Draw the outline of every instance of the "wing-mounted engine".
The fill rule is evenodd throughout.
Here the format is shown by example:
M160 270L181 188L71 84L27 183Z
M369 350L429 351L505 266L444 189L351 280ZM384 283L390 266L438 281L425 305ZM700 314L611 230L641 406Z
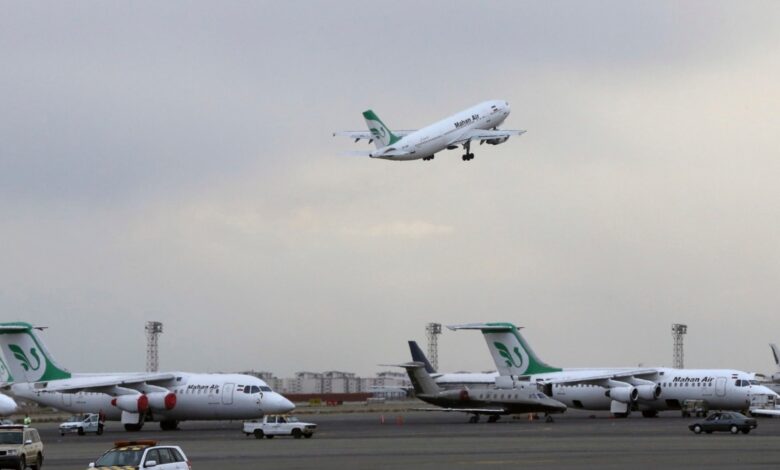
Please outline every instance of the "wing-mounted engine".
M481 141L481 143L486 143L492 145L497 145L506 142L509 138L509 136L505 136L507 137L503 137L485 140Z
M111 404L123 411L131 413L138 413L142 414L147 412L149 408L149 400L147 396L143 394L137 393L133 394L121 395L112 399Z
M609 388L605 395L615 401L623 403L633 403L638 399L639 391L633 385L623 382L613 380L609 380L608 383Z
M155 392L147 394L149 405L152 410L163 411L169 411L176 407L177 397L173 392L168 391L160 392Z
M652 401L657 399L661 394L662 390L660 385L652 381L634 377L630 377L624 380L635 387L638 393L638 399L645 401Z

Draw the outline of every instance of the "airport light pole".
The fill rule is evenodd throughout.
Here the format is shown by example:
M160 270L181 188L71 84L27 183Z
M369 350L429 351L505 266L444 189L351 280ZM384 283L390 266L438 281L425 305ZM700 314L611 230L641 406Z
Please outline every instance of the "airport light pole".
M147 339L147 346L146 350L147 354L146 361L146 372L156 372L159 370L158 337L163 331L163 325L161 322L153 321L147 321L145 328Z
M428 344L428 359L434 369L438 371L438 335L442 334L441 323L430 323L426 325L426 329Z
M672 324L673 348L673 368L683 369L684 365L683 336L687 333L687 325L683 324Z

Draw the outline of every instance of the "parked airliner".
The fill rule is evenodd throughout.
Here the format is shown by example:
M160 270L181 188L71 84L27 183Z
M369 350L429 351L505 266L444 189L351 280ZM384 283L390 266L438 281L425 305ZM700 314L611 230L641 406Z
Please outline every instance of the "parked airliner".
M153 373L118 373L73 375L55 362L30 324L22 322L0 323L0 346L14 381L7 387L12 395L47 406L74 413L103 412L108 420L121 421L127 431L139 431L146 421L159 421L163 430L175 430L181 420L208 420L251 419L261 417L267 413L285 413L294 409L294 405L258 378L242 374L208 374L181 372Z
M738 410L754 410L771 408L780 400L775 392L757 382L754 374L736 370L726 369L619 368L563 369L547 365L538 358L514 325L510 323L480 323L476 324L449 326L452 330L467 329L479 329L484 335L499 372L485 373L443 373L431 374L439 387L446 389L472 389L488 387L512 388L531 379L549 396L573 408L596 410L609 410L617 417L627 417L632 410L638 410L646 417L656 416L659 411L679 409L686 400L704 400L710 408ZM413 361L427 363L420 348L409 343ZM427 370L432 371L430 365L426 364Z
M372 158L401 161L421 159L432 160L437 153L446 149L451 150L462 146L465 152L461 158L465 161L473 159L475 154L471 152L471 142L477 142L497 145L506 141L512 136L524 134L525 130L499 130L498 128L510 114L510 107L508 101L495 100L483 102L418 130L390 130L371 109L362 114L370 131L340 131L333 134L353 138L356 142L365 139L376 144L376 150L366 154Z

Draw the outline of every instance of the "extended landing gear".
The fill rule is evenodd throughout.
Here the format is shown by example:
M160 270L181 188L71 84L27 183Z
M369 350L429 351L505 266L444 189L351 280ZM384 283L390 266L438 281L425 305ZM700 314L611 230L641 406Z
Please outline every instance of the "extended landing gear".
M548 423L553 423L554 421L553 417L549 414L545 414L545 422Z
M500 415L490 415L487 422L490 423L494 423L498 421L500 419Z
M466 161L471 160L474 158L474 154L470 152L470 141L469 141L464 144L463 144L465 152L466 152L462 157L463 161Z
M480 418L478 414L476 414L470 417L468 422L474 424L474 423L478 423Z
M642 416L645 418L654 418L658 417L658 412L654 410L646 410L642 411Z
M429 155L431 156L423 157L422 160L425 161L429 161L433 159L434 157L434 155Z
M129 432L137 432L141 430L143 426L143 422L139 423L125 423L124 426L125 430Z
M164 421L160 421L160 426L161 430L166 431L171 431L178 430L178 426L179 422L176 420L162 420Z

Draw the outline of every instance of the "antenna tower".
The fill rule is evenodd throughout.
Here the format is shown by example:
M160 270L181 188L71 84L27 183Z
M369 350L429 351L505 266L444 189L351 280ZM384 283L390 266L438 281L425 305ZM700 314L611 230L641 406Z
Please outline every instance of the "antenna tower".
M159 368L158 341L158 337L163 331L163 325L161 322L153 321L148 321L145 326L147 340L146 355L146 372L157 372Z
M434 369L438 370L438 335L442 334L441 323L430 323L426 325L426 329L428 344L428 359Z
M687 331L687 325L683 324L672 324L673 350L673 367L681 370L684 366L684 361L683 338Z

